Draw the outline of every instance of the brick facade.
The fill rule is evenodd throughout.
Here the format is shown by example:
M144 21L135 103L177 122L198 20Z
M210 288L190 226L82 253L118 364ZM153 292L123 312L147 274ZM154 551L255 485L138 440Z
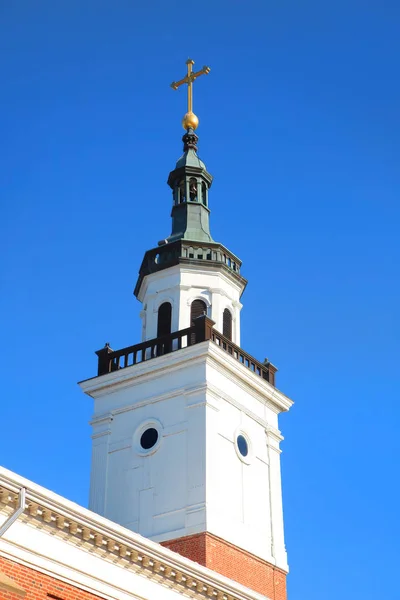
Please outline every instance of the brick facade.
M249 553L207 532L195 535L165 542L162 545L184 556L266 596L271 600L287 600L286 589L286 576L285 572ZM92 594L81 589L0 556L0 571L6 575L27 592L24 600L102 600L99 596ZM0 600L21 600L21 596L15 593L0 588Z
M0 556L0 570L13 580L27 592L24 600L100 600L100 597L84 591L77 587L65 583L28 567L4 558ZM21 596L0 589L0 596L1 600L21 600Z
M267 562L219 538L208 533L198 534L164 542L162 545L190 559L246 586L266 596L271 600L286 600L286 573Z

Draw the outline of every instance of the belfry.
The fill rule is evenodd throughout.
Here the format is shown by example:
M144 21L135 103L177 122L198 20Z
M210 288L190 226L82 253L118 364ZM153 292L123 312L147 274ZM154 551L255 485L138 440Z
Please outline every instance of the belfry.
M172 191L172 226L169 235L145 252L134 291L141 305L142 339L134 345L115 351L108 344L98 352L98 375L80 383L82 390L94 399L92 462L89 509L273 600L286 599L286 576L288 569L284 537L279 445L282 438L278 425L278 414L291 408L292 401L275 387L276 367L268 361L261 362L247 353L240 345L240 326L241 298L247 282L242 273L242 263L234 253L212 237L210 222L212 176L198 156L197 118L193 111L193 81L211 70L207 67L193 73L193 60L187 60L187 76L171 85L175 89L187 83L188 109L183 119L183 153L168 176L168 184Z

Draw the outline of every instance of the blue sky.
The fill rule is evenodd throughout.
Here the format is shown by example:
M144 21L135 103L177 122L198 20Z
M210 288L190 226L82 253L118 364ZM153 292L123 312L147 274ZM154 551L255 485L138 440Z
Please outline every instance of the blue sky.
M266 356L279 367L277 386L296 401L292 411L281 418L285 529L291 571L288 581L290 600L394 598L399 554L399 299L400 84L398 79L400 6L396 1L238 1L168 2L92 1L28 2L0 3L0 132L3 261L1 265L2 361L3 384L0 459L2 465L86 506L89 480L91 399L84 397L75 383L96 373L95 351L108 340L117 349L140 341L139 304L132 294L143 252L170 233L170 192L165 181L181 152L181 118L185 110L185 93L172 91L168 84L184 75L187 56L213 69L195 85L194 108L200 118L199 154L215 178L210 196L212 234L243 259L243 273L250 281L243 297L242 347L262 360Z

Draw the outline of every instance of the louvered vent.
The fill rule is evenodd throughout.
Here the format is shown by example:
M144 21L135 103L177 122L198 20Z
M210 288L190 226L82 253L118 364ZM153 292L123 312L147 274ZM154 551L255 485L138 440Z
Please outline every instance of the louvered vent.
M231 341L232 341L232 315L230 311L226 308L223 313L223 335Z

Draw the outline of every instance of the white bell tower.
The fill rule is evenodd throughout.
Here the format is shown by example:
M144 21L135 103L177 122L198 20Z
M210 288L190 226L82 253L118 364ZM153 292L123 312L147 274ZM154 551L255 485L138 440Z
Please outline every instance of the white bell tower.
M94 399L92 468L89 508L126 527L163 544L272 598L285 599L285 576L288 570L284 538L279 445L282 439L278 424L278 414L289 409L293 402L275 387L275 367L269 362L260 363L240 347L240 298L247 282L240 273L241 261L223 246L212 239L209 228L208 194L212 178L196 154L197 135L189 127L183 138L185 151L167 180L173 192L172 234L155 248L145 253L134 293L142 304L142 342L115 352L108 346L97 352L99 359L98 376L80 383L82 390Z

